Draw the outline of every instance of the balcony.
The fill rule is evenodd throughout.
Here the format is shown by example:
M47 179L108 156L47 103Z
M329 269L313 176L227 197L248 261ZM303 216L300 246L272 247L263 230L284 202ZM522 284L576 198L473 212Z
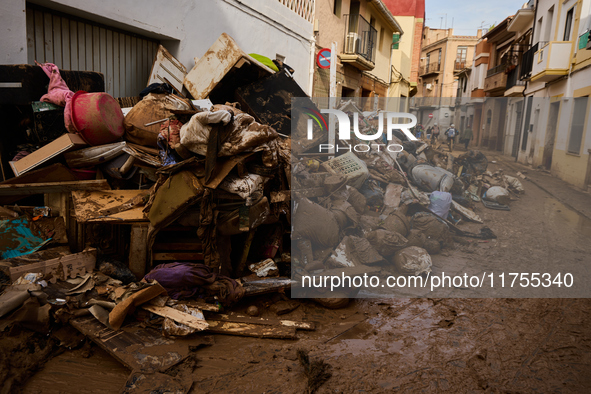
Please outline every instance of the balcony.
M455 97L414 97L410 99L410 107L415 108L419 108L428 107L432 108L443 107L453 107L455 103Z
M419 75L421 76L425 76L431 74L436 74L440 72L441 67L441 63L431 63L420 67L419 71Z
M487 71L487 76L484 82L484 90L488 95L493 96L498 96L500 92L502 94L506 88L507 79L507 75L505 71L507 67L506 64L501 64L492 68Z
M345 17L345 23L348 28L345 35L343 52L339 55L341 62L349 64L363 71L372 70L375 66L376 47L377 37L377 31L368 21L358 14L347 14Z
M533 65L534 54L538 51L538 43L537 43L524 53L521 60L521 64L519 76L519 80L524 80L531 77L531 73Z
M465 61L456 61L458 60L454 61L454 71L460 71L466 68L468 63Z
M538 51L535 54L533 60L531 81L549 82L563 76L568 74L570 60L573 42L571 41L553 41L549 42L540 42Z
M520 70L520 66L517 66L509 71L508 76L507 74L506 90L504 93L504 97L514 97L523 96L523 92L525 89L525 81L519 79L519 75L521 74Z

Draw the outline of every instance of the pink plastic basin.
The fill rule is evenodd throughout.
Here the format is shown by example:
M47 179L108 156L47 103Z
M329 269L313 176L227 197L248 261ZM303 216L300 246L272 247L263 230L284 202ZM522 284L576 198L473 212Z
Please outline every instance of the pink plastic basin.
M94 146L106 144L116 141L123 136L124 132L123 122L124 118L120 106L114 98L106 93L89 93L82 91L77 91L72 99L72 119L74 126L84 140L89 144Z

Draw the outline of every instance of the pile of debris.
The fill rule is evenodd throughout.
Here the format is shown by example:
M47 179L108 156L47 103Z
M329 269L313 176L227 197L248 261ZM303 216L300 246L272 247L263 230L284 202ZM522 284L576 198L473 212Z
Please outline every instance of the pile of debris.
M61 326L72 326L115 356L132 370L146 372L163 371L189 357L189 345L178 352L159 349L170 342L162 341L162 336L173 338L200 332L272 338L296 339L296 330L314 330L314 323L260 318L258 308L249 308L246 316L226 311L242 298L269 293L279 294L267 305L274 316L287 313L299 306L283 294L292 284L290 277L290 103L286 98L306 96L291 75L295 71L285 64L243 52L228 35L223 34L187 75L166 76L140 93L141 99L118 101L133 106L124 108L106 92L72 92L54 64L39 64L50 80L47 94L40 100L63 115L62 134L33 149L23 145L10 163L16 177L0 184L2 231L0 271L4 291L0 297L0 315L4 329L25 328L46 334ZM177 62L168 52L164 60ZM137 348L138 343L150 344L149 348Z
M456 157L440 150L421 139L411 140L400 130L394 130L393 140L384 142L380 148L378 144L369 145L353 133L349 141L337 140L339 155L333 158L318 154L292 154L292 188L294 199L292 218L293 233L292 265L300 282L304 277L321 278L327 275L356 275L382 271L387 268L401 275L426 275L431 271L432 261L430 256L452 246L456 236L486 239L497 238L486 225L476 233L462 229L463 222L484 223L473 209L481 201L487 208L508 210L510 201L525 191L517 178L505 175L500 171L493 173L487 171L488 159L479 151L468 151ZM313 280L300 294L311 297L352 297L359 291L359 287L334 289L319 280L317 286ZM351 123L357 121L361 134L376 135L376 124L364 118L363 113L352 100L341 104L338 109L349 114ZM394 153L383 146L387 143L404 147L402 151ZM355 149L365 143L368 149Z

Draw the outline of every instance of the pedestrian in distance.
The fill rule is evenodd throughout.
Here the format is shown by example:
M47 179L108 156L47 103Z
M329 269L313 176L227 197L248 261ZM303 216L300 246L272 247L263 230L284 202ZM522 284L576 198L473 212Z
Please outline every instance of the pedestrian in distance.
M466 151L468 150L468 146L470 142L473 137L473 132L470 126L467 126L460 134L460 143L464 142Z
M431 138L431 145L434 145L437 141L439 139L440 131L439 127L437 123L435 123L432 129Z
M447 136L447 140L450 153L451 152L453 151L453 146L454 140L458 132L454 124L450 124L452 125L446 130L444 134Z

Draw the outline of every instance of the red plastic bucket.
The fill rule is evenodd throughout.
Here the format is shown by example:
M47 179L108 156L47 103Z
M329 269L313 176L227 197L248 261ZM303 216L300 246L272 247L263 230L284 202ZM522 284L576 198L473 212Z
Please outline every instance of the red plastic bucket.
M84 140L90 145L94 146L106 144L116 141L123 136L124 132L123 122L124 118L122 113L121 108L115 99L107 93L89 93L82 91L77 91L72 99L72 121L76 129Z

